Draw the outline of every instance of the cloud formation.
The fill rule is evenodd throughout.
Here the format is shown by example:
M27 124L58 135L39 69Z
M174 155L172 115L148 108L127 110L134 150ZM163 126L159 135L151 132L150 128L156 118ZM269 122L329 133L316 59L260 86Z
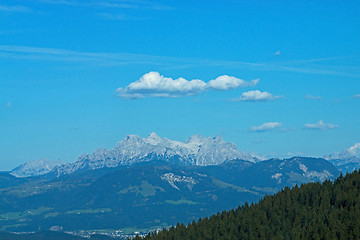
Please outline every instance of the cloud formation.
M278 51L274 53L275 56L280 55L280 51Z
M259 80L245 81L232 76L225 75L217 77L216 79L212 80L207 83L199 79L189 80L182 78L174 79L165 77L158 72L153 71L143 75L139 80L131 83L124 88L120 87L116 91L119 97L128 99L132 99L150 97L176 97L193 95L197 95L209 89L212 90L228 90L242 87L253 86L257 84Z
M322 100L322 97L319 96L307 95L305 97L306 99L321 100Z
M305 129L316 130L326 130L331 129L338 128L338 125L334 124L326 123L322 120L319 121L319 122L312 124L304 124Z
M213 80L209 81L206 86L208 87L206 88L217 90L225 90L234 89L239 87L243 87L254 86L259 82L259 79L256 79L248 82L238 78L231 76L226 75L222 75Z
M255 126L251 127L251 129L250 130L254 132L261 132L268 131L278 128L282 126L282 123L280 122L266 122L264 123L259 126Z
M6 105L7 108L10 108L12 106L12 102L8 102Z
M250 91L242 93L241 97L237 99L234 100L239 101L273 101L281 97L279 96L274 96L270 93L265 91L266 92L262 92L258 90L253 90L251 91Z
M360 94L356 94L358 95L354 95L353 98L357 98L360 99Z

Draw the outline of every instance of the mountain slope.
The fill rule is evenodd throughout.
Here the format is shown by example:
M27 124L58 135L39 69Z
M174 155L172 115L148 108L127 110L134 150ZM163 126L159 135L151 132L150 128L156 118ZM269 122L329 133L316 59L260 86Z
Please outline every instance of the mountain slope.
M234 239L360 239L360 173L356 171L344 177L340 176L334 183L327 181L323 183L309 183L300 187L286 188L275 195L266 197L257 204L249 206L247 204L234 210L223 212L187 225L177 224L175 228L148 235L145 239Z
M323 181L325 177L332 179L338 175L338 171L328 162L322 159L298 158L282 160L271 160L255 163L242 160L234 160L211 166L191 166L170 164L158 159L151 162L141 162L129 166L123 165L118 167L79 171L57 177L50 174L33 178L18 179L10 175L14 179L23 181L15 184L8 184L0 190L0 229L10 231L22 231L47 230L53 226L62 226L64 230L70 231L81 229L120 229L132 227L149 229L174 224L179 221L189 222L225 209L230 209L246 202L256 202L266 194L273 193L284 186L303 183L311 181ZM284 174L277 179L272 177L278 173Z
M243 171L233 180L234 184L239 185L246 182L246 187L250 189L255 189L259 191L263 191L270 194L286 186L291 186L298 185L309 182L321 182L327 179L334 179L339 175L339 171L329 162L323 159L319 158L293 157L293 158L281 160L279 159L272 159L260 162L249 167L244 171Z
M57 224L67 230L105 228L115 229L129 227L141 227L166 226L180 220L187 222L223 209L228 209L246 200L255 201L261 197L259 193L225 183L211 176L200 174L193 169L189 169L185 166L141 164L127 168L110 169L108 173L97 176L91 171L87 172L94 175L88 176L85 172L77 176L68 175L49 181L42 180L38 185L27 184L5 189L0 193L2 208L0 223L5 230L20 231L29 231L40 228L47 229Z

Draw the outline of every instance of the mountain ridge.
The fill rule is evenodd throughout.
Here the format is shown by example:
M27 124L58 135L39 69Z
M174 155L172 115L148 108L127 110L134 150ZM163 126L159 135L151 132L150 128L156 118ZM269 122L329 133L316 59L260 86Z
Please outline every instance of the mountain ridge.
M334 164L340 171L344 173L348 173L360 168L360 143L355 143L355 144L347 149L344 150L339 153L329 154L330 155L325 155L324 158Z
M232 160L216 165L201 166L193 165L181 165L159 160L138 162L132 165L122 165L112 168L102 168L79 171L57 177L49 174L35 177L21 178L16 178L4 172L1 176L8 181L0 190L0 229L18 232L28 231L47 230L54 226L60 226L67 231L75 231L81 229L121 229L133 227L151 229L158 227L168 226L179 221L190 222L217 212L235 207L246 202L255 202L266 195L271 194L287 186L293 186L309 182L322 181L326 178L332 180L339 175L339 171L329 162L323 159L296 157L282 160L271 159L255 163L242 160Z
M76 171L91 169L96 169L106 167L116 167L120 165L131 165L140 162L151 161L155 158L156 159L178 164L203 166L212 165L217 165L230 160L239 159L256 162L264 159L254 154L245 153L238 150L235 144L229 142L225 142L221 136L212 137L203 137L199 135L193 135L186 142L181 142L159 137L156 133L152 132L147 138L142 138L136 135L127 135L124 140L117 143L113 149L107 150L103 148L97 149L94 153L81 155L75 162L58 165L54 165L52 169L46 172L40 170L44 167L40 165L39 176L50 172L54 172L58 176L72 173ZM33 170L30 175L27 169L32 166L26 163L10 171L14 176L21 177L36 176Z

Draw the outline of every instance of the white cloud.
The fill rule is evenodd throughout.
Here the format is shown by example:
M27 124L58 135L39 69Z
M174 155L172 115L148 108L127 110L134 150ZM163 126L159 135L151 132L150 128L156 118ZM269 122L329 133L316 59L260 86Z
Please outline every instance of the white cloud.
M7 108L10 108L12 106L12 102L8 102L6 105Z
M307 95L305 97L306 99L321 100L322 100L322 97L319 96Z
M357 98L360 99L360 94L356 94L358 95L354 95L353 98Z
M275 56L280 55L280 51L278 51L274 53Z
M254 86L259 82L259 79L256 79L249 82L243 80L235 77L226 75L222 75L213 80L209 81L207 84L207 88L209 88L217 90L223 90L234 89L239 87L243 87Z
M230 76L224 75L217 78L207 83L203 81L198 79L190 80L190 81L183 78L174 79L165 77L158 72L153 71L143 75L140 79L136 81L131 83L124 88L120 87L116 91L119 97L130 99L138 98L153 97L178 97L183 96L196 95L208 89L219 90L227 90L236 88L240 87L251 86L255 85L259 80L254 80L249 82Z
M270 93L265 91L266 92L262 92L258 90L254 90L250 91L242 93L241 97L234 100L241 101L272 101L277 99L281 97L279 96L274 96Z
M334 124L326 123L322 120L321 119L318 123L310 124L304 124L305 129L318 130L324 130L338 128L338 125Z
M282 123L280 122L266 122L264 123L259 126L253 126L250 130L254 132L262 132L272 130L278 128L282 126Z

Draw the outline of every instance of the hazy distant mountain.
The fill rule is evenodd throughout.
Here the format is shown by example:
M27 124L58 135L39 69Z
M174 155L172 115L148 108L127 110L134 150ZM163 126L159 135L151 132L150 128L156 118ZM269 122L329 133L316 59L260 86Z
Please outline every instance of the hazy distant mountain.
M54 161L50 161L47 159L41 159L39 160L35 160L27 162L23 164L22 164L11 171L10 174L16 177L28 177L42 175L49 173L52 170L57 166L58 166L64 163L60 160Z
M241 159L253 162L259 161L262 157L241 152L237 148L233 143L225 142L220 135L213 138L209 137L202 137L198 134L191 137L185 142L179 142L160 137L155 133L151 133L146 139L135 135L130 135L116 145L115 148L109 150L103 149L98 149L92 154L84 154L76 162L57 166L54 170L59 177L59 175L68 174L81 170L96 169L106 167L116 167L120 165L130 165L141 162L158 161L163 161L171 163L187 165L196 165L200 166L215 165L234 159Z
M353 171L360 168L360 143L355 144L349 148L339 153L337 153L325 156L325 158L335 165L340 171L344 173Z

